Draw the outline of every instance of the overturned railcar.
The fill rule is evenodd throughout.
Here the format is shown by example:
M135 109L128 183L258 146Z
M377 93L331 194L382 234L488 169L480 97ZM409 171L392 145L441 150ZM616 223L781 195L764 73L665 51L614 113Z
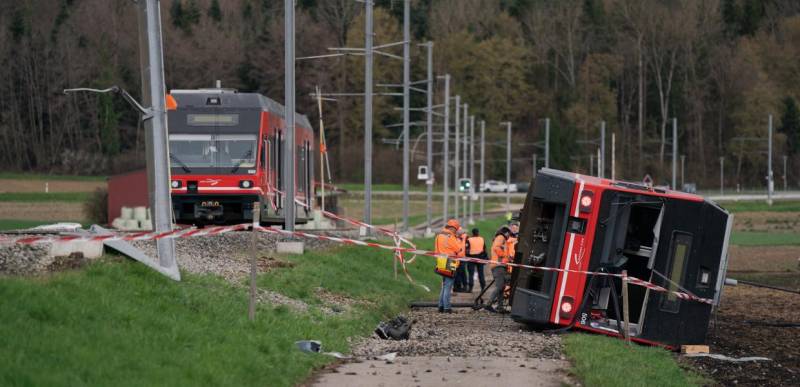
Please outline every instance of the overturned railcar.
M525 265L565 269L559 272L524 268L514 269L512 280L511 317L518 322L543 327L569 326L606 335L620 336L622 324L622 280L616 277L586 274L574 271L622 273L647 281L672 291L680 291L718 302L726 274L728 246L733 216L712 202L695 195L543 168L535 178L520 216L521 228L515 261ZM682 299L673 293L658 292L645 287L630 285L628 298L630 331L633 341L673 348L686 344L704 344L713 304Z

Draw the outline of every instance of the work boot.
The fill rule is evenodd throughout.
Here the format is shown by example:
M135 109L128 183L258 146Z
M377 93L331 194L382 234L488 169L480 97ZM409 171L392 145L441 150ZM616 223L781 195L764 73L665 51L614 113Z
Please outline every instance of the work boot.
M444 311L444 308L441 306L438 307L438 312L441 313L445 312Z
M490 312L493 313L498 313L496 309L491 305L486 305L484 308L485 310Z
M444 309L444 313L451 314L453 313L452 309Z

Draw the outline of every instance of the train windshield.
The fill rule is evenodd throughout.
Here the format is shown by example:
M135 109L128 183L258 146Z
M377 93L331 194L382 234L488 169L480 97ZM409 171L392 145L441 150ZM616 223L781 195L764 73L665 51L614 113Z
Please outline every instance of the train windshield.
M172 161L185 169L200 168L214 168L229 169L229 173L234 173L240 168L253 168L256 164L257 145L256 135L244 134L226 134L222 135L200 134L171 134L169 138L170 157Z

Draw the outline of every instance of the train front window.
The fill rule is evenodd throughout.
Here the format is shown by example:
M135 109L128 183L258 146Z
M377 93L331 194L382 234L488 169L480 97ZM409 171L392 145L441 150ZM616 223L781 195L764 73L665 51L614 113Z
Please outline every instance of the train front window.
M207 134L174 134L169 136L170 155L172 160L189 168L216 168L227 169L231 174L242 168L255 168L257 149L257 135L243 134L211 135Z

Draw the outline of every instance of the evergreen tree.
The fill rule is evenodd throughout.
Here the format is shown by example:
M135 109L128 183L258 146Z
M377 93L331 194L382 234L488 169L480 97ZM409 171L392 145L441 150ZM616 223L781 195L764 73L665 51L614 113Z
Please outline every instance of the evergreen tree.
M764 8L761 0L745 0L743 4L741 18L741 34L744 35L753 36L758 29L764 16Z
M723 22L725 26L725 31L731 36L737 35L739 31L739 27L740 11L737 5L737 0L724 0L721 6L722 18Z
M216 22L221 22L222 18L222 11L219 2L219 0L212 0L211 2L207 13L209 17L210 18Z
M173 25L178 28L183 29L184 27L184 14L183 5L181 0L175 0L172 4L170 11L170 17Z
M790 97L786 97L783 101L783 111L779 131L785 134L787 138L787 145L789 154L794 155L800 153L800 110L794 98Z

